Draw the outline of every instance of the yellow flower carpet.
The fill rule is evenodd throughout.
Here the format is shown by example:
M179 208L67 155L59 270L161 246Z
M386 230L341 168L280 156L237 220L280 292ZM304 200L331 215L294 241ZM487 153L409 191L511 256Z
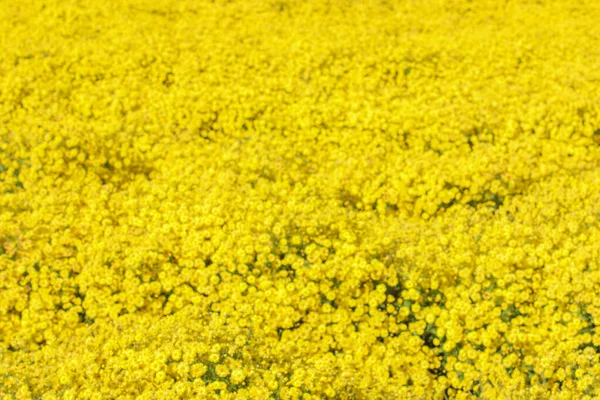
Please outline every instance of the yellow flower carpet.
M546 0L3 0L0 4L0 399L573 399L600 397L600 1Z

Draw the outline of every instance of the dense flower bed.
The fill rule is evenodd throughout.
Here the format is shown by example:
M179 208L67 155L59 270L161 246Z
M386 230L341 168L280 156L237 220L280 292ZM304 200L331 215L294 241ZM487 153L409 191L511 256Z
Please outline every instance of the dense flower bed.
M0 3L0 395L1 399L421 399L592 398L600 395L600 334L596 330L600 313L600 9L595 1L237 0L6 0Z

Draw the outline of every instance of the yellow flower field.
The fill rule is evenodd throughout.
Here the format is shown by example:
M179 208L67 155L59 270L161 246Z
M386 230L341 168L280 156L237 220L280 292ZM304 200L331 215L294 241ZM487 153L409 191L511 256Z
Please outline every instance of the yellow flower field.
M0 399L582 399L600 398L600 1L534 0L5 0L0 3Z

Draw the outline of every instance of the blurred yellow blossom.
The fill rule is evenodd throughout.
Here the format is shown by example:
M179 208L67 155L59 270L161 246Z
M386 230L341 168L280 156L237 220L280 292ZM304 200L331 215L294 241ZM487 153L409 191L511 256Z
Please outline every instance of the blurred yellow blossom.
M0 397L23 399L181 399L463 399L598 398L600 287L600 6L594 2L563 0L464 1L205 0L4 0L0 8Z

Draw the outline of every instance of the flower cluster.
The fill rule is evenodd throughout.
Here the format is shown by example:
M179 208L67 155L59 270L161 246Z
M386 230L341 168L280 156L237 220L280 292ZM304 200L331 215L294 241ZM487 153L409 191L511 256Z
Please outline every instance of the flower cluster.
M0 5L0 398L24 399L395 399L594 398L600 395L600 168L600 11L594 1L544 0L532 1L294 0L4 0Z

